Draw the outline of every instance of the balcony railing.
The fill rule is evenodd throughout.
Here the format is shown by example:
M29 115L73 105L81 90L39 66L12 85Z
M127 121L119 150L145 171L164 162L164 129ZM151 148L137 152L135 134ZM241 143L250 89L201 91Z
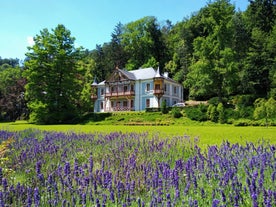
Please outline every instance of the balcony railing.
M153 94L156 95L163 95L164 94L164 90L162 89L154 89Z
M91 95L91 99L94 100L95 100L99 97L96 95Z
M117 106L115 107L111 107L111 110L109 111L134 111L134 107L122 106Z
M133 91L116 91L112 92L108 92L104 95L107 97L111 97L126 96L134 96L135 94L135 92Z

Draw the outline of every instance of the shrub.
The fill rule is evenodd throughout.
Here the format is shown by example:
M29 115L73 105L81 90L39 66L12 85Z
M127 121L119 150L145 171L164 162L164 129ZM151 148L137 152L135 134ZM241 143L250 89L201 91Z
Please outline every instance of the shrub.
M213 122L217 122L218 118L218 114L217 111L216 106L211 104L211 105L208 106L207 113L208 119L212 121Z
M223 98L220 100L219 101L219 97L214 97L210 99L209 98L208 103L216 106L220 103L226 104L228 100L227 98Z
M222 103L219 103L216 109L218 113L218 119L219 123L223 124L224 122L225 124L225 112L224 107Z
M168 109L167 106L166 101L163 100L161 104L161 110L162 114L167 114L168 113Z
M152 108L146 108L146 112L159 112L160 110L160 108L154 107L156 108L150 107Z
M240 120L236 120L234 123L234 126L248 126L252 125L252 124L251 120L247 119L238 119Z
M91 121L95 122L102 121L111 116L112 116L112 113L98 113L90 112L92 113L87 113L82 116L80 121L83 122Z
M31 111L30 115L29 120L30 123L43 124L47 123L48 119L49 119L49 115L46 104L41 103L43 102L38 101L36 102L32 102L28 104L28 108L29 107Z
M237 108L235 117L236 119L241 118L252 119L253 117L254 108L251 106L242 106Z
M233 103L239 107L246 106L253 106L254 100L255 102L255 97L252 95L238 95L240 96L235 96L233 99Z
M207 110L207 106L203 105L198 105L200 106L188 107L184 108L186 114L188 118L190 118L192 120L201 121L205 121L207 120L207 116L206 112Z
M171 113L172 111L172 114L174 118L178 118L182 117L182 115L181 110L177 107L173 107Z

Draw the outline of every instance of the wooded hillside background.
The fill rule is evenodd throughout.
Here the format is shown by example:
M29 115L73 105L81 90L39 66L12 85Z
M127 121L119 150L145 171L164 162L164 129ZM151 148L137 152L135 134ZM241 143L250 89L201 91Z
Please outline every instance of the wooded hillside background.
M94 49L76 48L74 44L75 39L64 25L59 25L52 30L44 29L34 38L35 46L28 48L24 62L21 66L18 59L0 59L0 120L15 120L23 116L31 116L35 120L40 116L45 116L40 122L62 122L73 119L76 115L85 113L94 110L90 97L90 85L94 80L103 81L117 67L129 70L145 67L159 67L162 72L169 72L170 77L183 84L185 90L184 99L207 100L217 97L219 102L224 102L245 100L252 105L256 99L261 98L267 99L272 98L276 100L276 0L251 0L246 12L237 11L234 6L227 0L217 0L209 3L203 8L180 21L174 25L169 20L160 22L153 16L144 17L136 21L123 24L119 22L111 33L111 41L98 46Z

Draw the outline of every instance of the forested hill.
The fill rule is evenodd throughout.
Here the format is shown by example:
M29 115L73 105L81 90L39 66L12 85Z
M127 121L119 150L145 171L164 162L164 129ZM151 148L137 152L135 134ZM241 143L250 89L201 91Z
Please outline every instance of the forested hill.
M244 11L237 11L234 6L229 0L214 0L201 9L173 25L169 20L160 22L154 16L148 16L126 24L118 23L111 33L111 41L98 46L92 51L74 47L75 38L71 36L70 31L62 25L58 25L54 30L43 29L34 39L35 45L29 48L24 66L20 67L14 60L4 60L0 58L0 102L1 112L0 117L16 117L21 113L27 101L28 112L36 111L45 115L49 114L47 110L54 112L55 116L60 112L60 116L56 121L74 117L76 111L83 113L92 110L90 96L90 84L96 78L98 82L103 80L117 67L129 70L145 67L160 67L161 72L169 72L170 77L183 84L185 90L184 99L207 100L217 96L220 102L239 96L245 95L251 104L258 98L276 98L276 0L250 0L248 8ZM25 84L24 103L22 101L22 84ZM62 108L75 113L65 116ZM17 75L11 75L15 70ZM48 117L51 121L54 117ZM16 103L15 99L21 103ZM20 111L15 113L16 109Z
M123 25L119 23L115 28L112 34L112 38L110 42L103 45L98 45L97 48L89 53L89 57L95 61L94 73L99 81L103 80L114 68L117 64L121 68L133 69L150 66L156 67L159 65L162 71L168 71L172 78L182 83L186 89L185 98L191 97L195 99L201 99L205 100L215 96L222 97L227 97L239 94L253 94L259 97L275 96L276 90L275 64L276 42L276 23L275 19L276 11L276 0L260 0L250 1L249 6L245 12L236 11L234 5L230 4L228 0L219 0L209 4L196 13L173 26L170 21L159 23L155 17L145 17L136 21Z

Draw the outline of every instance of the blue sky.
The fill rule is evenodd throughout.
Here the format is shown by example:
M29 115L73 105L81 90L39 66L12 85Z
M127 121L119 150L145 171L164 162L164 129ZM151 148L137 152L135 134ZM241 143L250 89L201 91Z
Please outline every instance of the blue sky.
M206 5L209 0L0 0L0 24L1 28L0 35L0 56L3 58L15 58L24 59L27 51L27 47L32 41L32 37L40 33L42 29L47 28L50 30L54 28L59 24L62 24L71 31L71 36L76 37L75 46L82 46L87 49L91 50L95 48L96 44L102 44L110 41L112 32L119 21L124 24L134 21L146 16L154 16L161 22L168 19L174 24L182 20ZM243 11L247 8L248 0L230 0L236 5L236 9Z

